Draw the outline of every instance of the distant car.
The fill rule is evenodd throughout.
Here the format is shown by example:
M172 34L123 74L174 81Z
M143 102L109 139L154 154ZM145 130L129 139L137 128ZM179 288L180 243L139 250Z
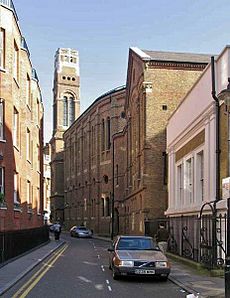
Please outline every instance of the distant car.
M122 276L159 276L161 279L166 281L170 272L170 265L168 261L166 256L162 253L157 245L154 241L152 237L142 236L118 236L114 242L111 248L107 249L110 253L109 262L109 267L113 273L113 279L117 279Z
M71 237L86 238L91 238L92 236L92 231L89 229L83 226L73 226L70 230L70 235Z

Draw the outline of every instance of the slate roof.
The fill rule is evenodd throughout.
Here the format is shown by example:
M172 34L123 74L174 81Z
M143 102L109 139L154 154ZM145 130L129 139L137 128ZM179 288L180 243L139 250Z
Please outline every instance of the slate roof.
M210 54L202 54L186 53L174 52L156 51L142 50L145 54L149 55L150 59L156 61L168 61L172 62L197 63L209 63L210 61L211 56L214 56Z

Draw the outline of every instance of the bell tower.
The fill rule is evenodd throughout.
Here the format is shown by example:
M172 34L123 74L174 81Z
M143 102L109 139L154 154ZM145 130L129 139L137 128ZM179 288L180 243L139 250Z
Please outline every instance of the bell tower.
M58 220L63 221L64 207L64 147L63 134L67 128L71 126L74 121L80 115L80 87L79 64L79 58L78 51L67 48L59 48L56 52L55 56L54 71L53 98L53 132L51 142L50 140L51 146L51 212L52 220L54 221Z

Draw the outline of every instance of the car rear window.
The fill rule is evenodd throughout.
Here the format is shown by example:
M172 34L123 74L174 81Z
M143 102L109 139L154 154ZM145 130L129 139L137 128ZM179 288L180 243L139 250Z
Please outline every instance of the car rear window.
M120 250L158 250L158 248L156 244L154 243L152 239L148 238L121 238L118 243L117 249Z
M87 230L85 227L79 227L76 229L81 230L85 230L83 231Z

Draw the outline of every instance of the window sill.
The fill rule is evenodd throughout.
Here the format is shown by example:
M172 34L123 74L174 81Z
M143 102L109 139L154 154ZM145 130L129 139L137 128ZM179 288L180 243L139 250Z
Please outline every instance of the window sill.
M0 143L6 143L6 140L4 139L0 139Z
M14 207L13 211L14 209L14 212L18 212L22 213L22 211L21 207Z
M6 202L2 202L1 204L0 202L0 210L7 210L7 207Z
M22 212L21 206L19 202L14 202L14 211L17 212Z

